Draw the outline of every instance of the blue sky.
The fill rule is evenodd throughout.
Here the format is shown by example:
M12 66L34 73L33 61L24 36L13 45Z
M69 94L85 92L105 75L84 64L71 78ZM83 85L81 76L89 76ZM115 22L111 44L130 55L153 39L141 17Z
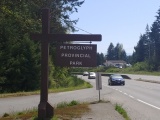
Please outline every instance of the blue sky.
M108 47L111 42L116 46L117 43L123 44L123 47L127 54L132 54L134 49L134 46L136 46L139 40L140 34L144 34L145 33L145 29L147 24L151 27L152 23L156 20L155 16L157 15L157 12L160 7L160 1L158 0L85 0L84 4L79 8L78 9L78 13L74 13L70 18L75 19L79 18L78 22L75 26L93 34L101 34L102 36L102 41L93 43L93 44L97 44L97 52L106 54L107 52ZM75 34L89 34L81 30L77 31L79 32L75 32Z

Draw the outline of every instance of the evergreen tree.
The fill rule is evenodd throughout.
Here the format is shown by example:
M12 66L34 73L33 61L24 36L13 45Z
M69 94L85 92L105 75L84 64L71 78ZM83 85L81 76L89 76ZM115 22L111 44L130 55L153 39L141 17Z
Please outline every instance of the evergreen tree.
M146 60L150 60L151 52L151 45L150 34L150 30L148 25L147 23L146 30L146 31L143 37L144 37L144 44L146 47L145 46L145 50L144 53L145 51L144 55Z
M151 61L155 64L154 66L155 70L156 70L160 69L160 46L159 48L160 44L160 8L157 13L159 14L156 16L156 19L154 23L152 24L150 36L150 42L151 40L150 47L151 45L150 50L151 56L153 61Z
M103 53L100 54L101 62L101 64L102 66L105 61L105 58Z
M145 35L141 35L140 38L140 39L136 47L134 47L135 51L134 56L135 58L135 62L143 62L145 59L145 48L144 45L145 47L144 43L146 43L143 41L146 41L145 37L146 39Z
M125 50L123 49L123 45L118 43L117 44L115 48L113 44L114 43L110 43L109 47L108 48L107 54L106 57L107 55L107 60L126 60L127 55L126 54Z
M120 61L121 60L127 61L127 55L124 49L121 51Z
M97 67L99 65L103 65L104 61L105 63L104 54L102 53L97 53Z
M24 0L19 0L11 1L1 0L0 7L0 45L0 84L2 88L0 92L4 92L27 91L31 90L38 89L40 81L40 54L39 43L34 43L34 41L30 40L30 33L41 33L41 10L43 7L47 7L51 9L51 32L56 33L64 33L75 30L73 25L78 21L76 20L70 20L70 16L68 16L74 12L77 12L77 7L80 7L83 3L83 1L75 0L53 0L55 1L49 0L45 1L37 0L32 1ZM66 70L62 70L62 72L66 73ZM53 72L50 73L54 74Z
M118 60L126 60L126 53L124 49L123 50L123 45L118 43L117 44L115 48L115 59Z
M13 92L23 90L25 91L37 89L39 84L40 73L39 64L40 66L40 61L39 56L40 58L39 51L38 44L34 44L34 42L30 40L29 36L29 32L31 32L37 29L39 25L36 21L31 18L30 14L25 14L28 13L27 4L25 4L23 0L21 4L20 5L20 1L14 1L16 2L8 1L2 1L1 8L0 7L1 12L0 14L1 18L0 23L0 43L2 43L0 46L1 55L0 56L0 80L3 87L1 91L1 92L10 91L8 92Z
M137 62L142 62L146 61L148 65L149 70L159 70L160 68L160 46L159 48L160 44L160 8L157 13L159 14L156 17L156 19L153 23L150 30L149 31L149 27L147 24L146 29L146 30L145 34L141 35L140 38L140 39L136 47L135 46L135 51L132 56L132 58L135 64Z
M115 51L113 43L110 43L109 47L108 48L106 58L107 56L107 60L115 60Z

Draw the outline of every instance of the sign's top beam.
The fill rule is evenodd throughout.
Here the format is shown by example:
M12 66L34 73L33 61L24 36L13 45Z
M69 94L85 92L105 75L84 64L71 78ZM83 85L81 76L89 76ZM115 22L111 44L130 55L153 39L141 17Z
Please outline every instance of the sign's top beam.
M99 34L92 34L94 35L90 34L92 35L88 34L31 34L31 38L34 40L39 40L37 41L42 40L48 40L48 42L57 41L100 41L102 40L102 36Z

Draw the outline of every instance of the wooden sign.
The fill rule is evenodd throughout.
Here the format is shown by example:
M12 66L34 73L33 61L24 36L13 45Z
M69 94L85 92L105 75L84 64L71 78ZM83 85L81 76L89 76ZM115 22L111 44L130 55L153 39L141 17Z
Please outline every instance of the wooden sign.
M96 62L97 58L96 57L97 49L97 45L93 44L61 44L56 47L56 66L67 67L96 67Z
M49 47L49 43L53 41L65 42L66 41L101 41L102 37L100 34L93 34L89 35L81 34L51 34L50 31L50 11L48 8L44 8L43 10L42 8L42 33L32 33L30 38L36 41L40 41L41 43L41 87L40 98L40 102L38 106L38 118L40 119L44 119L52 117L54 114L54 109L50 104L48 101L48 75L49 71L48 67ZM63 45L67 47L67 48L66 48L62 46L57 46L58 50L57 51L57 65L64 66L73 66L77 67L88 66L93 67L95 64L96 66L96 45L84 45L82 46L80 45L76 47L76 45L73 46L68 48L67 45ZM58 56L58 52L60 55L62 56ZM79 47L81 50L78 50ZM77 53L73 52L76 51L77 51ZM72 47L75 49L71 49ZM78 49L77 50L73 50L76 49ZM83 51L82 49L83 47Z

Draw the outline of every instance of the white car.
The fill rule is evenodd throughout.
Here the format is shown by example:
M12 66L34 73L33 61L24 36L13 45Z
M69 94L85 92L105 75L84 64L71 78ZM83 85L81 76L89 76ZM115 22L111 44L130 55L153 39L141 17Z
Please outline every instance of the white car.
M94 72L89 72L88 77L88 79L95 79L96 77L96 73Z
M86 71L84 73L83 71L83 76L88 76L89 73Z

